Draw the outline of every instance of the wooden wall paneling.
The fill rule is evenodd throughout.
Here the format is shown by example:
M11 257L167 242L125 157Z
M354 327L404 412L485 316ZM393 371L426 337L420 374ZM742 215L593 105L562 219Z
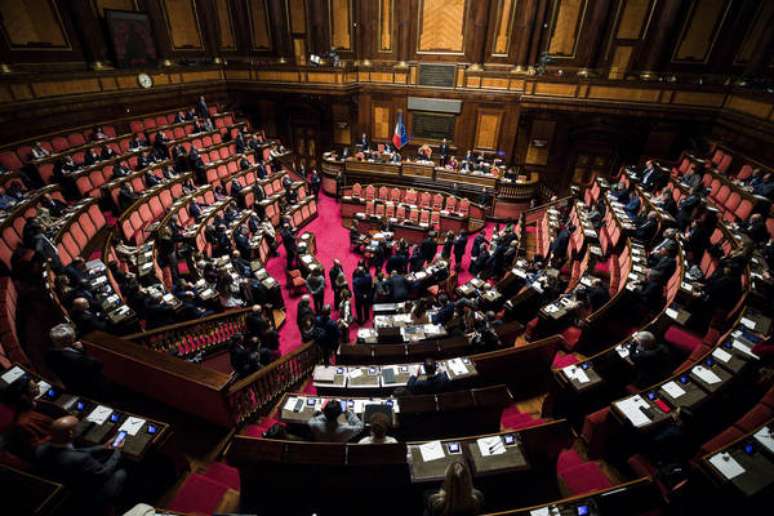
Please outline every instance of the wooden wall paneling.
M230 0L212 0L217 21L216 29L217 39L217 48L222 51L232 51L237 49L237 39L235 35L234 24L234 19L231 2Z
M418 0L418 14L415 19L417 24L416 37L416 54L422 58L426 56L436 56L435 59L446 57L463 55L465 48L465 25L467 10L469 2L465 0Z
M396 0L378 0L379 4L378 26L377 39L377 50L379 54L393 55L396 45L394 34L395 32L395 4Z
M604 56L597 61L596 67L607 69L608 78L615 79L622 79L630 68L652 23L655 9L660 0L618 0L615 14L611 22L611 26L605 47Z
M642 42L631 64L631 69L643 72L659 72L663 70L667 59L670 43L675 37L679 28L678 22L687 11L689 4L678 0L656 0L657 4L654 9L652 18L645 31Z
M336 102L332 104L331 108L333 127L333 141L335 145L349 146L353 142L351 133L352 125L352 117L349 104Z
M502 109L483 108L479 108L476 115L474 148L478 150L484 150L495 151L499 150L500 133L503 114Z
M306 6L307 2L304 0L286 0L286 7L287 17L291 34L292 48L292 54L296 63L301 65L305 65L307 60L307 15Z
M174 50L179 51L200 51L204 49L202 35L196 3L194 0L161 0L162 8L169 32L170 41Z
M679 38L672 54L672 62L686 64L705 64L708 60L727 15L732 2L728 0L693 0L688 15L684 21Z
M351 0L328 0L329 12L329 21L331 46L344 51L352 51L352 4Z
M137 0L92 0L97 12L98 16L103 17L105 9L121 10L128 11L134 11L138 10Z
M629 68L633 47L631 46L618 45L615 49L610 65L608 77L610 79L623 79Z
M552 120L533 120L530 131L525 160L525 165L536 165L543 166L547 165L551 154L551 150L555 135L556 121Z
M288 34L287 30L284 30L284 9L280 9L276 6L283 0L275 0L272 4L272 9L270 13L266 0L245 0L247 3L247 11L250 24L251 45L251 49L266 52L271 51L273 47L272 40L277 41L277 46L280 51L280 55L286 57L289 55L286 51L286 45L283 44Z
M768 2L764 1L759 3L755 11L752 19L749 23L748 28L741 33L742 39L733 60L733 65L748 65L766 53L768 46L766 39L771 39L772 34L774 34L774 2Z
M553 0L547 52L556 59L563 59L575 60L579 37L588 9L589 0Z
M489 31L492 36L490 56L495 57L508 57L511 48L511 38L514 21L519 3L518 0L497 0L497 6L494 11L494 16L490 17L493 30Z
M64 24L58 3L52 0L5 0L0 3L0 13L2 17L4 34L13 49L37 48L45 48L65 50L69 50L71 46Z
M506 60L517 66L524 68L528 65L528 60L530 48L530 44L533 34L540 31L540 26L536 17L538 13L537 9L539 4L538 0L518 0L515 5L511 30L511 49L509 54L513 58Z
M372 129L371 138L375 141L380 141L389 140L392 134L392 122L393 116L391 103L374 102L372 108L373 112L372 117Z
M536 9L536 14L529 46L529 53L526 65L532 66L537 63L541 53L547 49L550 33L551 7L554 0L536 0L537 4Z
M481 0L479 1L470 3L466 14L463 9L463 36L464 34L463 43L468 61L477 65L481 65L485 62L488 55L487 44L489 37L489 21L492 10L491 0Z
M331 5L330 1L318 1L306 2L307 12L307 32L308 54L324 55L333 45L332 41L331 12Z

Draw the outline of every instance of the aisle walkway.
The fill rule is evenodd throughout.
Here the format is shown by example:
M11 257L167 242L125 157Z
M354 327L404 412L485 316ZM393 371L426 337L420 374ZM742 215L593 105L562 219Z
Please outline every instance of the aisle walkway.
M347 280L351 288L351 276L361 256L349 250L349 231L343 226L339 204L333 198L321 193L318 204L318 217L302 228L301 232L308 231L315 234L317 245L317 257L325 269L326 293L325 291L325 302L333 304L333 294L327 273L333 263L334 258L338 258L342 263ZM286 322L280 331L280 349L284 355L301 344L300 332L296 324L297 305L301 297L290 297L286 288L286 258L284 247L280 247L280 257L271 258L266 268L270 275L280 282L283 296L286 306ZM460 273L459 284L466 282L471 278L471 274L467 271L469 263L469 253L475 235L471 235L463 262L463 269ZM493 224L487 224L484 229L488 237L491 235ZM357 328L355 323L351 330L351 339L354 341Z

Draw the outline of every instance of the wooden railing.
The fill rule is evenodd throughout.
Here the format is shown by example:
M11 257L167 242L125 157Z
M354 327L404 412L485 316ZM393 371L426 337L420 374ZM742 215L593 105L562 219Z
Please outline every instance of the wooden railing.
M211 351L226 344L230 337L246 329L245 318L252 308L242 308L213 315L200 319L191 320L177 324L165 326L152 330L134 334L128 336L125 338L141 346L155 351L180 355L187 355L200 350L205 351Z
M203 334L224 320L242 321L249 308L131 336L129 340L100 332L91 333L82 339L90 354L104 363L104 375L112 382L156 400L176 409L224 427L238 426L268 411L285 392L297 389L310 375L320 358L316 345L307 343L288 353L275 362L242 379L234 381L234 376L152 350L149 343L153 339L161 341L178 338L186 332Z
M298 388L303 381L309 378L315 365L319 362L320 357L317 345L311 342L305 344L255 373L232 384L226 393L227 402L236 425L242 424L254 416L267 412L279 399L284 393Z

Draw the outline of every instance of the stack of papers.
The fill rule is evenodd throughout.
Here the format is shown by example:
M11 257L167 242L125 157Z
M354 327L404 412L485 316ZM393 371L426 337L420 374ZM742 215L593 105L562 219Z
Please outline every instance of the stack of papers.
M455 376L459 376L467 374L468 370L464 363L463 363L461 358L456 358L447 361L447 365Z
M625 345L620 345L615 348L615 349L618 354L621 358L625 359L630 355L629 350L627 346Z
M640 410L642 408L649 408L648 404L639 394L626 399L614 403L616 405L623 415L627 417L635 427L641 427L651 423L651 419Z
M445 457L442 445L440 441L436 440L437 441L431 441L423 444L418 447L420 451L422 458L424 462L429 462L441 459Z
M751 347L735 339L732 344L733 348L738 350L754 359L759 359L759 356L755 354L751 351Z
M25 372L21 367L15 366L10 369L2 374L1 378L5 383L10 385L25 374Z
M294 410L297 401L297 397L288 397L288 398L285 405L284 404L283 410L292 411Z
M571 380L575 380L582 384L589 383L590 379L584 369L580 368L575 365L571 365L561 369L567 378Z
M711 370L704 367L704 366L699 365L694 367L692 371L697 377L703 381L708 384L714 384L722 382L722 379L718 376Z
M477 442L482 457L504 454L506 452L506 448L500 436L493 436L491 437L486 437L478 439Z
M314 381L321 382L333 382L335 378L337 368L332 366L316 366L313 375Z
M744 317L741 320L741 324L751 330L755 330L756 326L756 322L748 318Z
M102 405L98 405L87 417L86 419L91 422L100 425L104 424L105 422L112 413L114 409Z
M661 389L674 399L676 399L686 394L686 391L681 387L674 381L670 381L663 385L662 385Z
M713 350L712 355L714 357L718 360L724 363L728 363L731 359L732 355L723 349L718 347Z
M754 434L754 436L757 441L771 452L774 453L774 434L770 428L764 427Z
M363 376L363 371L360 369L356 368L348 371L348 377L351 379L356 379L362 376Z
M126 421L123 423L119 429L119 431L126 431L129 436L135 436L146 422L144 419L135 417L128 417Z
M723 453L719 453L710 458L709 461L724 477L730 480L746 472L745 469L732 457L727 453Z

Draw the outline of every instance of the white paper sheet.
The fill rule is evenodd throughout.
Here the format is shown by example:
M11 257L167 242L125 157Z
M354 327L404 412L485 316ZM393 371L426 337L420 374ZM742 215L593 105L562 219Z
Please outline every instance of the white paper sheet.
M128 435L133 436L137 434L147 420L140 418L133 417L129 417L121 426L118 431L126 431Z
M348 375L350 379L355 379L360 377L364 375L361 369L352 369L348 371Z
M584 384L590 382L589 378L585 371L575 365L571 365L562 369L567 378L576 380L580 383Z
M506 452L506 448L500 436L493 436L491 437L486 437L478 439L477 442L482 457L504 454Z
M437 441L432 441L419 445L419 449L424 462L429 462L440 459L444 458L445 456L442 445L440 441L436 440Z
M651 419L640 410L640 407L647 408L650 406L642 399L640 395L636 395L626 399L614 403L619 409L631 422L636 427L641 427L651 423Z
M316 366L313 373L313 378L315 381L326 382L333 382L335 378L337 368L333 366Z
M537 509L530 511L530 516L551 516L548 507L545 507Z
M755 359L759 359L759 356L752 352L749 346L737 340L733 340L732 347Z
M289 397L285 404L282 410L293 411L297 402L297 398L293 397Z
M741 324L751 330L755 330L756 326L756 322L744 317L741 320Z
M677 319L678 315L679 315L678 311L671 308L667 308L666 311L666 315L670 317L670 318Z
M42 380L41 380L37 382L38 388L39 395L36 397L39 398L46 394L49 389L51 388L51 384L48 383Z
M89 421L94 423L98 425L104 424L105 422L112 413L114 409L101 405L99 405L85 418Z
M730 480L746 472L745 469L732 457L727 453L718 453L709 459L709 462L725 477Z
M754 434L755 439L762 445L767 448L770 452L774 453L774 435L768 427L764 427Z
M732 355L723 349L721 348L715 348L712 353L712 356L718 360L724 363L728 363L731 359Z
M615 349L618 354L621 358L626 359L630 354L628 347L625 345L620 345L615 348Z
M670 381L660 387L670 396L674 399L676 399L686 394L686 391L681 387L674 381Z
M467 368L460 358L456 358L447 361L447 363L454 375L459 376L467 374L468 372Z
M703 381L708 384L714 384L722 382L722 379L716 374L712 370L708 369L700 365L693 368L693 373Z
M19 378L25 374L25 372L21 367L15 366L10 369L2 374L0 377L5 383L10 384L14 382Z

